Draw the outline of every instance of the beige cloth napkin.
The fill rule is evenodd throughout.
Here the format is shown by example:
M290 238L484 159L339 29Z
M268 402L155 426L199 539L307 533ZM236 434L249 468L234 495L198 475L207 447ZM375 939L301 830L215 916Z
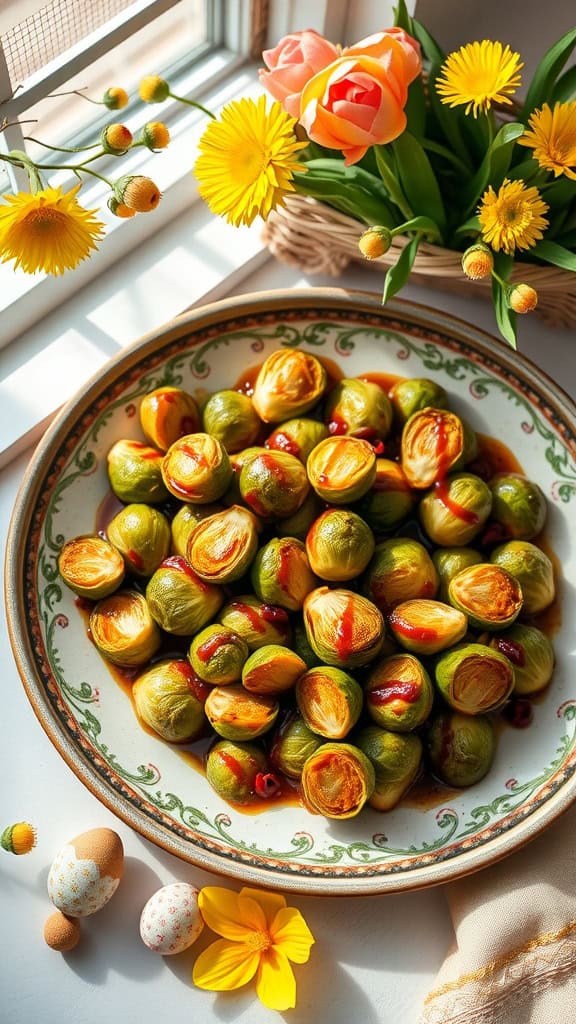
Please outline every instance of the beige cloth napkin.
M576 1021L576 808L572 808L544 833L520 851L494 866L447 886L445 890L455 931L455 940L425 1001L421 1024L542 1024L571 1024Z

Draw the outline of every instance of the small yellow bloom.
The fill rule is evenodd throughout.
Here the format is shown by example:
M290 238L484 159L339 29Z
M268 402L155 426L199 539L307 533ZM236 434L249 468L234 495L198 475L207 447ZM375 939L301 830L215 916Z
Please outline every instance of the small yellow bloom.
M392 240L392 235L387 227L376 225L363 232L358 243L360 251L365 258L371 260L377 259L389 250Z
M513 255L516 249L523 250L531 248L542 236L549 223L543 215L549 210L548 205L543 201L537 188L527 187L523 181L505 179L497 194L490 185L483 195L478 212L483 240L494 250Z
M296 1006L296 985L290 962L302 964L308 961L314 939L299 911L288 907L283 896L245 887L238 893L222 887L210 886L201 889L198 900L200 910L207 926L222 937L201 953L193 968L193 981L198 987L214 991L229 991L241 987L256 977L256 991L262 1003L270 1009L282 1011Z
M133 138L131 131L124 124L111 124L102 129L101 136L101 140L102 148L108 153L115 155L123 155L132 144Z
M536 290L532 287L523 283L519 283L511 286L507 296L507 303L510 308L517 313L522 314L530 312L536 308L538 300L538 296Z
M149 122L142 128L142 140L149 149L153 150L166 148L170 141L170 133L168 128L163 122Z
M462 267L463 271L468 278L472 280L479 280L489 276L492 271L494 262L492 251L483 243L476 243L468 248L463 254L462 259Z
M31 824L24 822L19 822L4 829L0 841L0 843L3 849L16 855L21 855L26 854L31 851L36 844L36 832Z
M121 109L128 105L129 99L127 92L123 88L117 87L110 87L104 94L102 102L108 109L113 110Z
M81 185L64 194L61 187L41 190L34 194L24 193L3 196L7 205L0 205L0 250L3 262L15 259L15 269L22 268L27 274L42 271L56 275L61 274L67 269L73 269L97 247L96 242L102 237L104 225L94 218L95 210L87 210L80 206L75 197Z
M484 40L467 44L449 55L443 65L436 81L436 89L443 103L451 106L466 105L466 115L472 108L474 117L480 113L486 113L495 102L510 104L509 94L514 93L521 83L520 70L523 66L518 53L512 51L508 45L504 46L498 41Z
M115 196L120 203L139 213L150 212L158 206L161 196L158 186L149 178L145 176L124 176L115 183L114 188Z
M169 95L170 89L169 83L158 76L147 76L141 80L139 87L139 95L143 102L150 103L160 103L165 101Z
M552 109L546 102L542 108L533 112L529 118L529 129L517 140L518 144L534 149L534 157L542 168L553 172L556 177L562 174L576 181L576 101L562 103L556 103Z

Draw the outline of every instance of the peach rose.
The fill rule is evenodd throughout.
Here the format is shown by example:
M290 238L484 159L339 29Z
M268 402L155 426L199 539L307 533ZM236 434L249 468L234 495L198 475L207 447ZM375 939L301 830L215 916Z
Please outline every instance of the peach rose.
M399 82L401 95L403 88L408 86L420 73L422 65L420 46L418 42L401 28L393 27L371 35L350 47L344 49L342 56L364 56L373 57L384 61L388 70Z
M300 111L300 98L303 87L315 74L339 57L339 49L313 30L306 30L285 36L273 49L263 51L263 60L269 70L259 69L260 82L291 116L298 118Z
M314 76L302 90L300 122L311 140L323 146L342 151L347 166L358 162L372 145L388 143L398 137L406 128L406 117L402 108L407 96L406 79L389 74L384 60L371 57L347 56L338 59Z

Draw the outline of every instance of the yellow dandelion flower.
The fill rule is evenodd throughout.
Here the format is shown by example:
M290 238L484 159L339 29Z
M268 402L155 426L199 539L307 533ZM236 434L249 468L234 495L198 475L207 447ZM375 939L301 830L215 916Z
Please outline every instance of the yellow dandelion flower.
M286 113L277 101L267 110L266 99L263 95L256 102L248 98L229 103L222 111L220 118L212 120L207 126L199 143L200 154L194 167L200 194L214 213L224 217L235 226L251 224L258 215L265 219L274 208L284 205L285 194L294 191L293 172L305 170L297 161L296 153L307 144L298 141L294 133L296 120Z
M524 314L532 311L536 308L538 301L538 295L536 290L531 286L524 283L519 283L512 286L508 292L507 303L510 308L517 313Z
M21 855L29 853L36 844L36 832L33 826L26 822L19 822L5 828L0 839L0 844L3 849L16 855Z
M196 961L193 971L193 983L203 989L214 991L228 991L237 989L256 977L256 988L259 999L268 1008L280 1011L295 1007L296 1001L296 984L290 962L302 964L308 961L314 939L299 911L287 906L285 898L279 894L244 888L238 893L222 887L210 886L200 890L198 902L201 913L208 927L222 937L202 952Z
M42 271L56 275L62 274L65 270L74 268L96 248L96 242L102 237L104 225L94 218L95 210L86 210L77 202L76 195L81 186L77 186L63 195L61 187L44 189L33 194L21 193L3 196L7 205L0 205L0 251L3 263L15 259L15 269L20 268L27 273Z
M562 174L576 181L576 101L562 103L556 103L552 109L546 102L542 108L533 112L529 118L529 129L517 140L518 144L534 149L534 156L541 168L552 171L556 177Z
M548 205L543 201L537 188L526 186L523 181L505 179L497 194L490 185L483 195L478 212L483 240L495 251L503 250L507 255L512 255L516 249L523 250L532 247L543 235L548 223L544 215L549 209Z
M518 53L512 51L508 45L504 46L498 41L483 40L482 42L469 43L449 55L443 65L436 81L436 89L443 103L453 107L466 104L466 115L472 110L475 118L479 112L486 113L495 102L507 104L511 103L509 97L521 84L520 70L523 66Z

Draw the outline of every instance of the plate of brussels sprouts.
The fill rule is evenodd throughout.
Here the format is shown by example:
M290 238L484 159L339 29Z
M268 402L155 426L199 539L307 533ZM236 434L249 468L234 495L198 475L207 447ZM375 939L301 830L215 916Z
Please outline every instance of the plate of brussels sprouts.
M251 294L194 309L111 360L60 413L32 457L11 518L6 567L7 612L14 655L32 707L63 758L100 801L151 841L193 864L264 886L315 894L364 894L416 888L465 875L510 853L546 828L576 797L575 553L569 537L576 504L575 408L560 388L522 357L476 328L439 311L397 300L382 307L378 296L335 288Z

